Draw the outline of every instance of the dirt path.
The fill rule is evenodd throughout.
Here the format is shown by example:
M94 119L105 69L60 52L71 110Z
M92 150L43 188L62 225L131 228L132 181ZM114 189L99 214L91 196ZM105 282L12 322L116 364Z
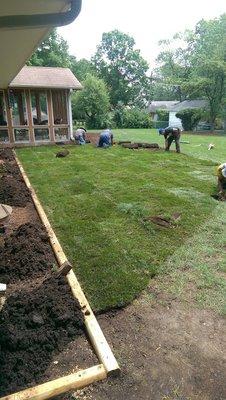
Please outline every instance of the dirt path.
M226 320L214 314L214 312L181 306L176 300L164 298L164 307L159 300L155 303L151 303L144 297L125 309L111 314L99 316L99 321L122 367L122 373L120 378L99 383L83 390L73 398L87 400L168 400L226 400Z

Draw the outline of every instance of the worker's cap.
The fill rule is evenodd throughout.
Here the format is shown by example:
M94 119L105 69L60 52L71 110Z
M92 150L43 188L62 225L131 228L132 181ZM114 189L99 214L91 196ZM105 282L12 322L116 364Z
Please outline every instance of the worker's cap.
M165 130L162 128L159 129L159 134L163 134Z

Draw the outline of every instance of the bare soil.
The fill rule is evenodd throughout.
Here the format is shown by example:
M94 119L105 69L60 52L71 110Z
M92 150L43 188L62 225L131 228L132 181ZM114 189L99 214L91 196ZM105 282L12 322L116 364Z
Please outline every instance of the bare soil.
M6 283L14 283L20 280L27 280L28 277L33 278L42 275L52 268L57 263L49 245L47 233L45 231L43 227L30 223L22 225L18 228L10 235L5 238L4 246L0 248L0 281Z
M36 384L43 381L45 375L45 371L52 359L53 355L56 350L59 352L63 350L67 343L80 334L83 326L83 316L78 303L71 295L65 278L48 278L38 286L36 284L33 289L30 285L27 290L20 290L9 295L0 315L0 354L1 374L0 380L1 394L2 395L24 388L28 385Z
M125 309L100 316L99 321L114 352L122 368L121 377L103 381L86 388L66 399L87 400L204 400L226 400L226 320L211 311L197 309L187 305L181 305L176 299L158 292L153 289L149 291L157 297L154 301L150 301L146 294Z
M99 138L99 133L93 133L91 134L87 133L86 135L86 139L90 141L91 144L96 145L97 145Z
M4 195L4 202L12 205L13 211L4 233L0 233L0 283L7 283L6 299L3 307L0 312L0 397L71 373L94 365L99 363L85 336L83 316L78 303L74 298L64 277L57 278L54 274L57 264L46 233L34 207L28 190L27 190L15 161L11 149L0 150L0 156L2 161L0 171L1 191Z

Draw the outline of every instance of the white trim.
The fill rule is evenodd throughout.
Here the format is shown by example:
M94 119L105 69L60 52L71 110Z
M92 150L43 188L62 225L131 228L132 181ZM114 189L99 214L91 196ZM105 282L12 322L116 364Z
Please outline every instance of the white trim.
M69 121L68 120L69 124L69 130L70 138L73 139L73 122L72 115L71 98L72 90L70 90L68 96L68 113L69 113L68 117Z

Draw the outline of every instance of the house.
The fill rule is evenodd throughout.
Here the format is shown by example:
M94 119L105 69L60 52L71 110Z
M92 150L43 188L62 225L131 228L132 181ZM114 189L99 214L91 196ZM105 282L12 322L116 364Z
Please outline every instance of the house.
M24 144L32 144L63 139L68 137L71 127L70 104L70 90L81 88L80 84L69 70L51 69L39 69L32 67L26 67L22 68L38 46L50 32L53 27L67 25L77 18L81 10L82 0L53 0L49 1L37 0L9 0L1 2L0 15L0 52L1 56L0 73L0 146Z
M172 107L176 105L179 102L177 101L157 101L153 100L149 105L148 108L148 112L150 113L152 120L157 121L158 119L157 110L161 110L170 111Z
M187 100L178 103L172 107L169 113L169 126L176 127L183 129L182 124L180 119L176 117L176 114L180 111L187 109L200 109L200 108L204 109L208 107L208 101L206 100L202 100L196 99L198 100Z
M83 89L81 85L71 71L67 68L37 67L25 66L11 82L6 89L0 89L0 144L9 145L33 145L37 144L69 140L72 134L71 95L71 91Z

